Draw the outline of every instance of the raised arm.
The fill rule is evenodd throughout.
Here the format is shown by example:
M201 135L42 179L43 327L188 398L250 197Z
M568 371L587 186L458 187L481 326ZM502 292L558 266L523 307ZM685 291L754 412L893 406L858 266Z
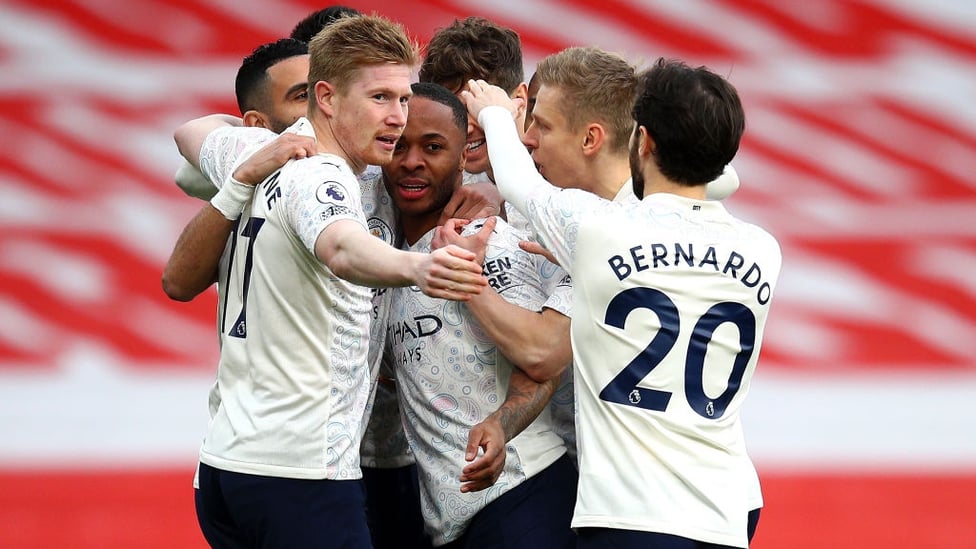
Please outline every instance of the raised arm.
M184 160L176 173L174 178L177 186L187 195L191 197L209 201L216 193L218 189L216 185L204 176L202 172L188 161Z
M476 118L485 132L488 150L496 185L503 198L509 201L524 215L528 216L525 203L528 196L542 186L548 188L549 184L537 171L529 153L520 140L514 118L517 106L504 90L480 80L469 81L468 88L461 93L470 114Z

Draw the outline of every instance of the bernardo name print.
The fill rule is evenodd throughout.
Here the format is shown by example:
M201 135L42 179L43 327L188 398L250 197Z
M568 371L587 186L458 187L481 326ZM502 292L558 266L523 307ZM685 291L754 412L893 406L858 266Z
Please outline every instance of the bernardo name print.
M606 261L618 280L624 280L634 273L652 269L689 267L715 270L740 281L746 287L757 289L757 300L760 305L767 304L771 296L771 286L762 279L762 271L758 263L752 262L747 266L746 257L734 251L720 255L714 246L708 246L700 257L696 255L693 244L674 243L669 245L658 243L654 243L649 246L641 245L630 248L626 255L613 255Z

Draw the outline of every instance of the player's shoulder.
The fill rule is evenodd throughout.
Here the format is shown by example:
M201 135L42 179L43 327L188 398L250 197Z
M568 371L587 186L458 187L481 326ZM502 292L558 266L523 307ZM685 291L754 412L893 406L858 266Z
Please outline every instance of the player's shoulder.
M755 240L759 244L779 249L779 245L778 241L773 234L763 227L757 224L734 216L730 216L738 227L739 233Z
M495 216L496 224L493 230L492 234L489 238L489 243L494 239L514 233L522 233L513 226L500 217ZM482 229L489 218L480 218L469 221L462 230L462 235L467 236L477 233Z
M233 149L243 157L249 156L262 146L276 138L277 134L265 128L238 126L225 126L213 130L204 138L203 148L220 149Z
M501 218L497 218L497 223L487 241L486 257L509 257L511 262L526 266L534 265L536 259L542 260L541 256L536 256L522 250L519 244L521 241L530 240L530 234L513 226ZM478 219L470 222L461 233L466 236L476 233L483 228L486 219Z
M738 240L741 242L747 242L754 252L766 258L767 262L771 261L778 265L782 263L782 250L778 241L774 235L764 228L757 224L745 221L737 218L733 218L738 226Z
M319 183L329 181L335 182L345 185L358 185L359 180L342 158L331 154L320 153L309 157L290 160L283 169L283 176L287 176L288 180L301 183L312 182Z
M364 185L371 185L382 184L383 175L381 167L373 165L368 165L357 177L360 183Z
M572 211L579 215L585 213L600 213L621 211L639 204L639 201L629 202L618 202L606 199L589 191L573 188L567 188L551 194L552 200L557 203L559 209L563 211Z

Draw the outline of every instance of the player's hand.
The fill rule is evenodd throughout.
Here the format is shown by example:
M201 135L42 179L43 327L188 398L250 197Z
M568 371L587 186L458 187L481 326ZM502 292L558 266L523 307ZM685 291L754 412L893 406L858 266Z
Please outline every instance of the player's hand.
M482 273L482 262L476 262L476 257L474 253L453 244L430 252L419 265L419 272L413 277L417 285L423 293L432 297L460 301L467 301L474 295L480 294L484 287L488 284L487 279Z
M314 155L317 151L316 143L313 138L297 135L293 133L284 133L257 151L236 168L233 174L233 178L241 183L252 186L256 185L268 177L291 159L298 159Z
M473 492L482 490L490 487L498 480L504 467L506 457L505 444L505 435L501 424L498 419L490 417L470 429L465 459L469 464L462 469L460 492ZM483 450L482 455L478 455L479 448Z
M524 106L524 100L510 98L507 92L497 86L492 85L483 80L469 80L466 89L462 90L460 95L472 117L477 120L482 109L489 106L502 106L512 113L513 118L517 118L520 111Z
M451 199L444 208L438 226L443 224L450 218L470 219L478 219L498 215L501 210L502 198L495 185L489 181L461 185L453 194Z
M488 217L481 229L472 235L462 236L461 231L470 221L462 219L450 219L437 228L431 245L434 250L445 246L452 245L457 246L475 254L474 262L483 265L487 247L487 243L497 223L497 217Z
M523 250L530 253L542 256L555 265L559 265L559 263L551 252L536 241L524 240L519 242L519 247Z

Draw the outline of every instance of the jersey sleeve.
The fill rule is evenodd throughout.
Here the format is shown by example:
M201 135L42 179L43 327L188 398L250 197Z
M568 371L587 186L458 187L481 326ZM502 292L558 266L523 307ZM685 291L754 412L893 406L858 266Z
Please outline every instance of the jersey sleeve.
M206 178L203 173L187 161L184 161L174 176L175 181L178 187L188 196L205 200L209 200L217 193L217 187Z
M483 109L479 116L479 123L485 132L488 145L488 152L497 187L502 196L524 214L528 216L526 209L526 201L529 195L544 188L555 189L537 171L529 153L519 139L515 123L510 113L502 107L491 106Z
M365 230L367 226L361 203L361 192L358 180L350 171L319 157L313 157L297 161L292 161L294 171L286 178L291 184L282 191L286 218L293 231L297 234L307 249L314 254L316 240L323 230L336 221L347 219L359 223Z
M264 128L227 126L214 130L207 135L201 147L199 158L200 169L203 174L218 190L235 167L244 159L266 143L276 138L278 135Z

